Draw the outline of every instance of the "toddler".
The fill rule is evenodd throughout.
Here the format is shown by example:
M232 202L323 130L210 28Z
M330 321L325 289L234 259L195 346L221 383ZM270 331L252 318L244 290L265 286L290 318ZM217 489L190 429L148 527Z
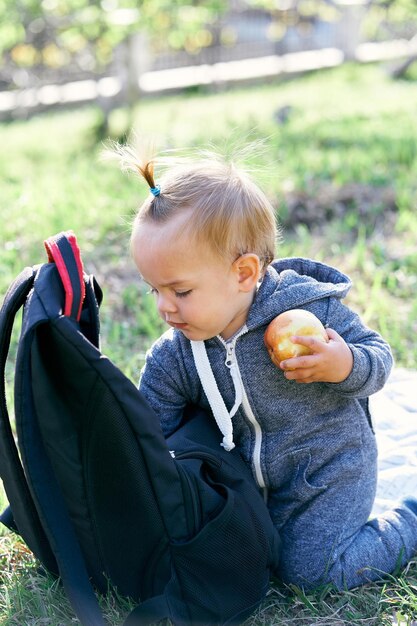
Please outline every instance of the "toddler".
M130 148L119 148L122 165L142 175L151 189L134 221L131 242L133 257L141 276L154 295L159 313L170 327L148 351L139 386L159 418L166 437L179 427L186 404L196 404L212 413L220 427L219 443L229 450L237 446L266 497L268 508L282 539L281 580L309 589L330 582L338 588L351 588L379 578L409 560L417 546L417 501L410 499L377 518L369 520L375 494L377 474L377 450L367 398L383 387L393 363L390 348L380 335L363 324L359 317L342 302L352 285L348 277L336 269L303 257L274 260L277 232L274 210L264 194L246 173L214 156L176 164L155 182L152 159L141 163ZM327 329L329 343L296 336L293 341L310 347L314 354L281 362L279 368L272 363L262 340L267 326L276 315L292 308L303 308L316 315Z

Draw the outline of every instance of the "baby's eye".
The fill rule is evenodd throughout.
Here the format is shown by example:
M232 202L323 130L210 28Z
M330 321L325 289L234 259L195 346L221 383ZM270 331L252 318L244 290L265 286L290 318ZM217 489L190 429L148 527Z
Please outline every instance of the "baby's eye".
M158 293L156 289L155 288L151 288L146 292L148 296L149 295L154 295Z
M176 297L181 298L185 297L190 294L192 290L191 289L189 290L180 292L178 291L175 292Z

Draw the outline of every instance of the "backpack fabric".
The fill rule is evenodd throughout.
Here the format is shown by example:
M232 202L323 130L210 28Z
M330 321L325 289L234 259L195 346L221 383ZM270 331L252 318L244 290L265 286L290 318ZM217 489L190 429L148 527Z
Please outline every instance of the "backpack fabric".
M0 473L10 505L0 520L20 535L47 570L60 577L76 615L84 626L105 626L95 592L106 593L110 585L140 604L125 621L125 626L148 624L168 617L177 626L240 624L259 605L268 590L271 573L279 567L280 541L261 494L237 450L225 451L220 445L222 437L211 416L194 407L187 408L181 427L165 441L157 418L138 389L99 349L99 308L103 295L94 277L85 274L75 236L67 231L45 241L50 262L23 271L10 287L0 312L0 355L2 371L0 417ZM14 389L17 444L10 424L4 386L4 373L15 315L23 307L23 319L15 366Z

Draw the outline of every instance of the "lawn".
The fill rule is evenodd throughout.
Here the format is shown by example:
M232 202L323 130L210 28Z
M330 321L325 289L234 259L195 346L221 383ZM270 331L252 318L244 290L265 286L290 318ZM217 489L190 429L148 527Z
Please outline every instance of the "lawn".
M417 200L417 89L412 81L393 82L382 68L349 66L270 84L215 93L200 92L146 100L137 105L136 130L152 130L162 148L198 148L213 144L229 154L251 144L245 160L273 202L283 227L283 238L276 256L310 256L337 266L350 275L355 283L348 301L368 324L379 330L392 345L397 365L417 369L417 298ZM99 161L102 144L96 141L92 131L98 112L92 107L73 111L58 112L0 126L2 196L1 200L0 295L24 266L45 261L42 240L61 230L74 229L82 249L86 271L95 274L105 292L102 310L102 348L131 379L137 380L146 349L163 328L145 288L139 283L129 253L129 231L134 212L148 191L137 179L121 174L115 166ZM253 626L280 624L331 626L346 624L411 624L411 616L417 615L417 567L413 562L400 578L339 594L327 589L305 597L298 589L287 590L275 584L260 611L249 623ZM48 579L37 575L31 555L9 535L0 538L0 623L7 626L27 624L62 625L71 624L71 612L60 589ZM102 604L111 624L117 624L128 607L124 601L107 598ZM111 118L111 131L116 133L125 126L125 111L115 111ZM9 363L7 377L10 383L12 367ZM14 333L11 360L17 338Z

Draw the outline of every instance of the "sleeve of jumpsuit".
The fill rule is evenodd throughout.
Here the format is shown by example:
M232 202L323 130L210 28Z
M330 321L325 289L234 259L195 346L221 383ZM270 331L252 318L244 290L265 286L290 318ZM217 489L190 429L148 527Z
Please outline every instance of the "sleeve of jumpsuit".
M339 383L328 383L336 392L354 398L365 398L377 392L384 386L393 365L393 358L389 344L375 331L367 327L356 313L337 299L331 299L329 306L327 323L329 327L334 329L346 341L353 355L353 364L352 371L346 379Z
M173 433L180 424L184 409L188 402L179 374L179 363L170 350L164 348L157 343L147 354L146 361L141 373L139 388L159 418L165 438Z

